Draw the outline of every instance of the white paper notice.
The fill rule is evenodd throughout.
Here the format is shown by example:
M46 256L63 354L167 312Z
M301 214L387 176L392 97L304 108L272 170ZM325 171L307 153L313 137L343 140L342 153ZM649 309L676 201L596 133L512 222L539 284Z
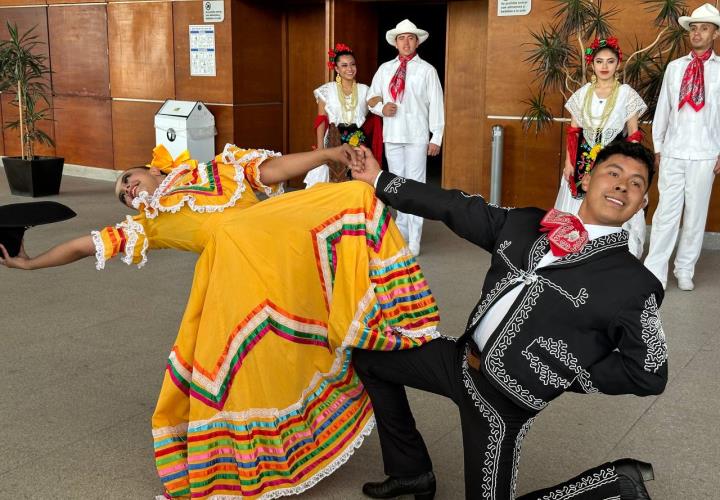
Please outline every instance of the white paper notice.
M498 0L498 16L516 16L529 14L531 10L531 0Z
M189 45L190 53L190 72L191 76L216 76L215 41L215 31L213 25L189 25L189 31L190 41Z
M215 23L224 21L224 0L205 0L203 3L203 22L207 23L211 22Z

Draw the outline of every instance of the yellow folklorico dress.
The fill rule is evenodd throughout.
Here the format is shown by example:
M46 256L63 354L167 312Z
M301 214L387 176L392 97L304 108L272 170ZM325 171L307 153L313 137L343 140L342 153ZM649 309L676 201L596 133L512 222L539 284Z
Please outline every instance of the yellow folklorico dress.
M165 488L165 498L273 498L303 492L346 462L374 425L370 401L351 366L351 347L392 350L416 347L436 336L437 307L421 271L396 228L387 208L375 198L371 186L357 182L322 185L258 202L251 188L272 194L282 188L263 186L259 180L260 163L275 153L227 146L215 160L204 165L189 161L173 169L155 193L142 196L138 215L94 233L99 269L111 257L119 254L125 263L144 265L148 248L173 248L199 252L192 288L177 338L169 358L152 424L157 469Z

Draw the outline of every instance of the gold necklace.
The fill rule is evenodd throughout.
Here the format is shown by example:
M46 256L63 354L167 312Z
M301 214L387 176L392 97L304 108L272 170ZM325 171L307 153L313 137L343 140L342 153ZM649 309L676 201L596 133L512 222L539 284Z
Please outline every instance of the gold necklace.
M592 99L595 94L597 83L591 83L590 87L586 93L584 101L583 112L591 129L595 138L601 135L610 116L615 106L619 92L620 83L616 81L610 94L607 99L600 115L596 116L592 114ZM597 138L595 142L599 142Z
M341 83L336 82L338 98L341 109L341 116L343 123L348 124L354 123L354 116L358 101L357 82L353 82L349 101L346 97Z

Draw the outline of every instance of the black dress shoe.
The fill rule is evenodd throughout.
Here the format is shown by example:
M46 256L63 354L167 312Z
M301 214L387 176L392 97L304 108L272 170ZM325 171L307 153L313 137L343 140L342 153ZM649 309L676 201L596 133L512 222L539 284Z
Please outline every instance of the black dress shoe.
M654 472L651 464L628 458L612 462L616 472L619 477L622 500L651 500L648 492L644 485L644 481L649 481L654 479Z
M405 477L388 477L384 482L369 482L364 484L362 490L365 495L371 498L383 499L394 498L401 495L415 495L415 500L431 500L435 497L436 485L435 477L432 471L415 476Z

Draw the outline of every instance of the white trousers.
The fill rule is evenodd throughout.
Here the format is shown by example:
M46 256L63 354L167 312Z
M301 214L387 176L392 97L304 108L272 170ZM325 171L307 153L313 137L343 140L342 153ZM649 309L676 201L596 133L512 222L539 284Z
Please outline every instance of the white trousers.
M385 152L390 172L397 175L424 183L426 180L427 144L391 143L384 143ZM396 223L401 233L406 240L411 251L415 254L419 253L423 222L423 218L397 211Z
M713 168L717 160L689 160L661 157L658 186L660 195L658 205L653 217L649 251L644 265L665 285L667 280L669 262L678 234L681 215L683 216L683 226L674 263L674 273L676 277L693 278L696 263L700 255L714 176Z
M646 230L645 211L641 208L632 218L623 224L623 228L629 233L628 247L630 252L637 258L641 258L644 248ZM570 189L566 179L562 178L560 184L560 189L554 207L558 210L577 215L582 202L582 199L577 199L572 197Z

